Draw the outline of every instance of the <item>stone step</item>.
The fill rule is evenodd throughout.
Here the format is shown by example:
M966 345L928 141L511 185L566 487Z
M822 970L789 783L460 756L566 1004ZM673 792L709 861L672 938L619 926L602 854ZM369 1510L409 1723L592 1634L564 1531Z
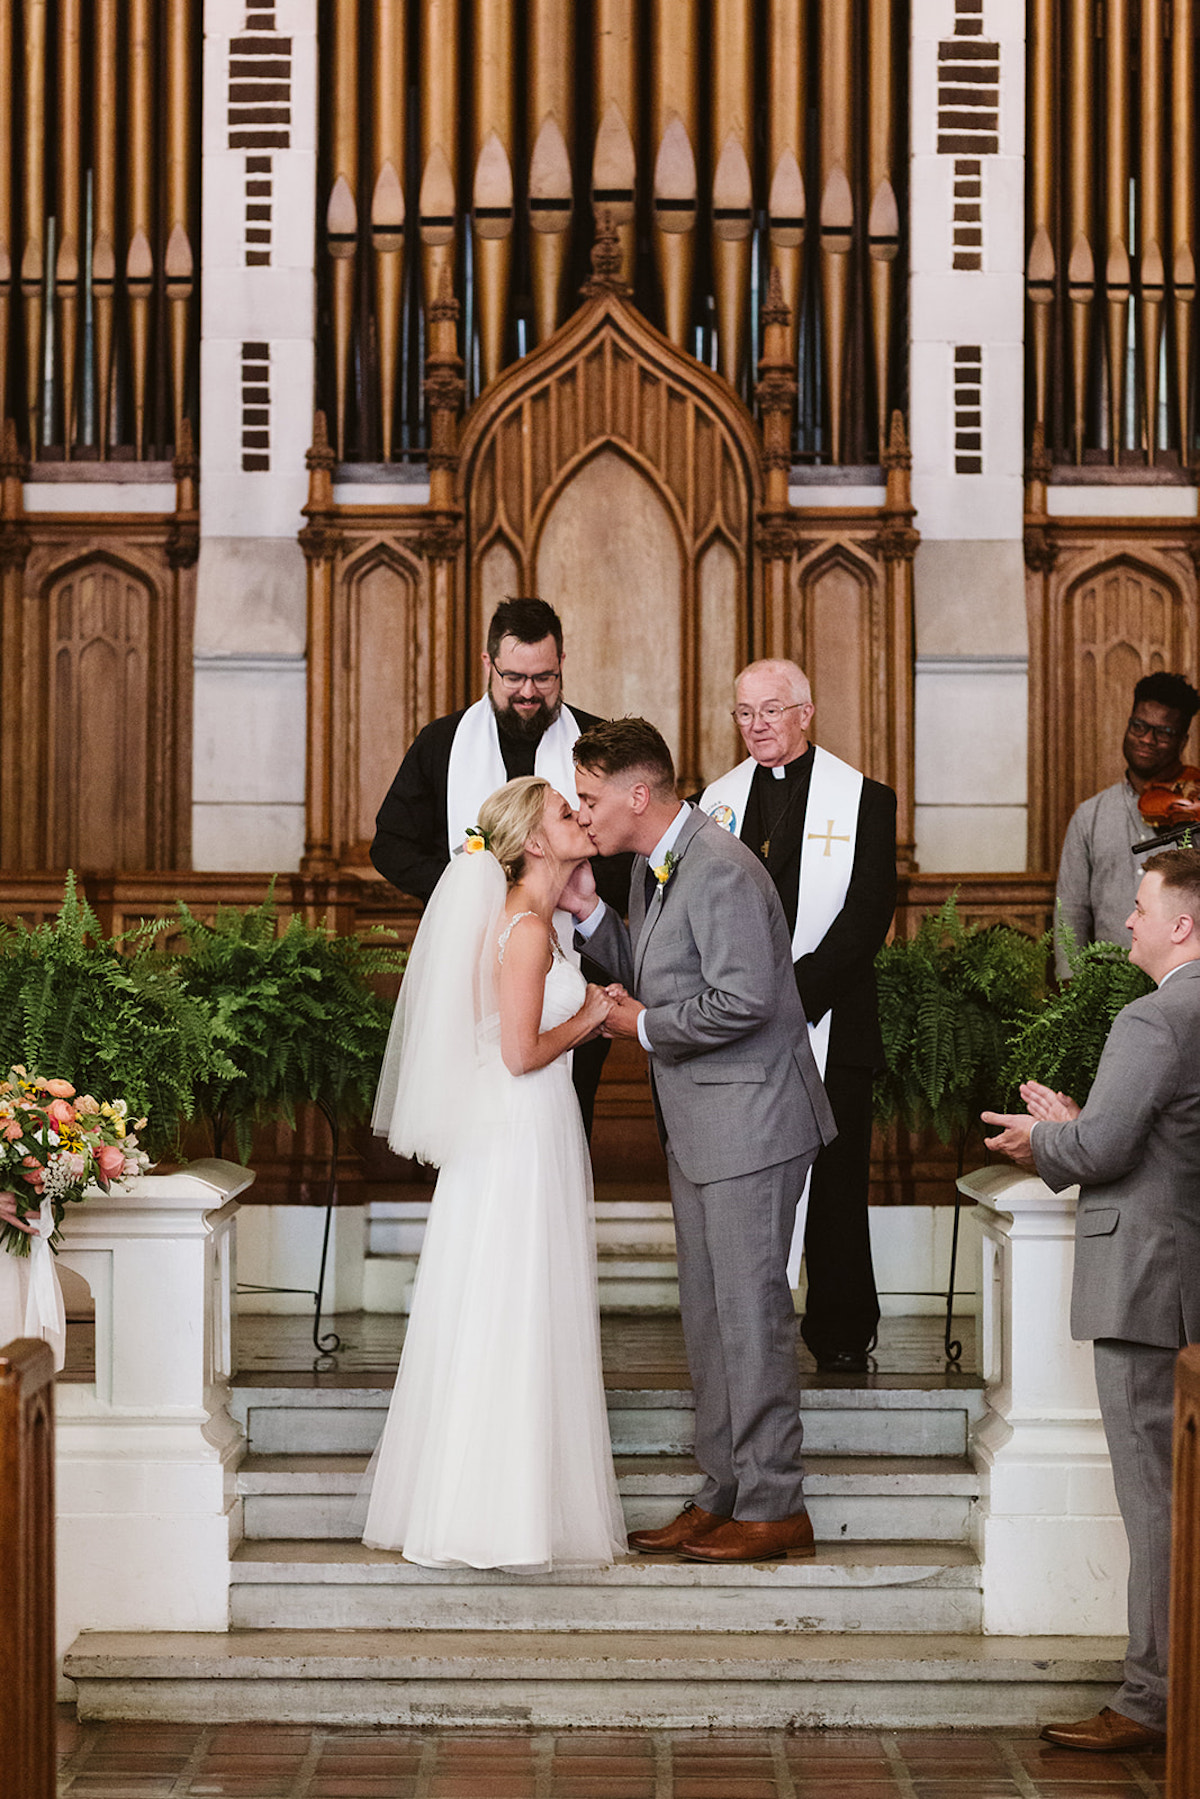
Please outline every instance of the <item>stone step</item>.
M635 1244L616 1249L601 1248L597 1259L599 1303L601 1314L621 1313L677 1315L679 1310L677 1267L673 1256L664 1256L655 1249L641 1249ZM417 1265L416 1253L371 1254L366 1257L363 1266L363 1307L368 1313L404 1315L409 1314Z
M212 1723L257 1720L350 1725L703 1728L1035 1728L1049 1719L1092 1715L1118 1684L1124 1643L1110 1638L1000 1638L893 1635L633 1633L517 1633L500 1640L490 1632L320 1631L235 1630L226 1636L197 1633L84 1633L66 1653L65 1672L76 1685L80 1720L125 1719Z
M234 1629L311 1629L318 1620L323 1628L489 1631L644 1631L973 1633L981 1629L980 1569L972 1550L959 1544L823 1544L814 1560L789 1560L719 1567L667 1557L626 1556L610 1567L537 1573L423 1568L357 1542L243 1541L231 1562L230 1623Z
M920 1385L914 1377L879 1376L871 1387L829 1385L811 1388L801 1397L806 1449L812 1454L882 1456L960 1457L967 1453L969 1425L983 1414L983 1393L963 1376L954 1386ZM257 1455L302 1454L369 1455L379 1438L391 1393L391 1382L314 1386L312 1375L239 1379L234 1386L230 1409L246 1430L250 1452ZM694 1403L690 1389L633 1385L609 1388L607 1398L613 1449L617 1456L688 1455L694 1447Z
M806 1461L806 1494L819 1541L967 1541L980 1480L966 1457L865 1458L812 1455ZM361 1535L350 1514L367 1462L367 1456L255 1455L241 1464L236 1488L243 1501L243 1526L246 1539L351 1540ZM698 1490L703 1479L694 1461L687 1457L618 1457L616 1467L627 1529L652 1528L669 1521Z

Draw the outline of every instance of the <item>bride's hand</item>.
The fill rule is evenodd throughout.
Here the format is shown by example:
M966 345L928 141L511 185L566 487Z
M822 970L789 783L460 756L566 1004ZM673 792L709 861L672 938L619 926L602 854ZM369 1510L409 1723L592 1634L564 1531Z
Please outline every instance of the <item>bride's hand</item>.
M603 1023L612 1008L613 1001L604 989L588 982L585 1000L577 1015L579 1022L587 1027L589 1037L597 1035Z

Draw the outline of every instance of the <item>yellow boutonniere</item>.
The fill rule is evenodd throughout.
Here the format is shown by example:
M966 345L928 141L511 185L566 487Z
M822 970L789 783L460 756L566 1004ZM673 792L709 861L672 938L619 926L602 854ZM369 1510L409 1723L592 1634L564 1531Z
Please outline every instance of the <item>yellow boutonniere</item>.
M652 870L659 885L660 894L662 893L671 877L678 862L678 858L673 850L669 850L666 854L663 863L659 865L652 865Z

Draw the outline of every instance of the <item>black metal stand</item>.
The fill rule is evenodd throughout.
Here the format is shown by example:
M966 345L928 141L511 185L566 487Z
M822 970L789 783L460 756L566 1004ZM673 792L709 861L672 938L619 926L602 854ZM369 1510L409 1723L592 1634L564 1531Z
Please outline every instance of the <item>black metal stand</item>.
M331 1139L330 1159L321 1254L317 1286L315 1290L244 1283L238 1283L238 1293L283 1294L306 1294L314 1300L312 1343L320 1356L331 1356L344 1346L338 1333L331 1331L322 1336L320 1330L332 1213L337 1200L338 1184L337 1176L340 1147L340 1126L335 1110L325 1101L319 1098L316 1103L329 1124ZM222 1154L226 1123L223 1113L213 1119L214 1154L219 1158Z
M959 1136L949 1277L947 1293L944 1338L944 1348L947 1361L956 1365L960 1364L963 1351L961 1343L952 1337L952 1328L961 1208L961 1194L957 1183L964 1171L966 1133Z

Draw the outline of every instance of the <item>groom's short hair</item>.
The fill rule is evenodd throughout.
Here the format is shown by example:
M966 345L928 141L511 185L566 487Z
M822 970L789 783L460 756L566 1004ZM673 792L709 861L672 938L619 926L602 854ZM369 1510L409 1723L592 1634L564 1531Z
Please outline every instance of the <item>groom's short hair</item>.
M671 753L663 737L649 721L639 717L628 717L600 722L581 734L572 748L576 765L608 778L635 773L644 777L656 798L674 798L676 794L676 777Z

